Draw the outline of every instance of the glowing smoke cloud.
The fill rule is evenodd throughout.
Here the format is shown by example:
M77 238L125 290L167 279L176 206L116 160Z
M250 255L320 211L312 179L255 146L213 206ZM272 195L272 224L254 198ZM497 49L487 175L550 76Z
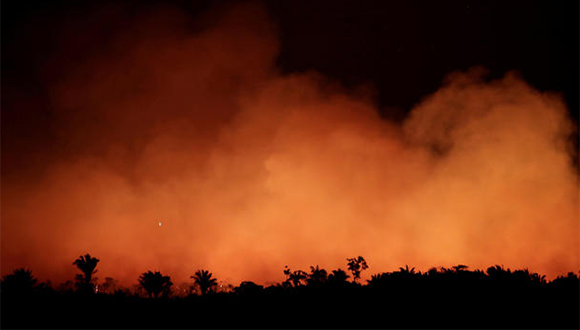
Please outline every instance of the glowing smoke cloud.
M48 158L46 176L33 184L13 177L2 180L2 274L20 266L30 266L39 277L59 281L73 278L72 261L86 251L100 258L99 277L112 276L127 284L135 283L140 273L150 269L170 274L177 282L184 281L198 268L209 268L217 278L236 284L243 280L262 282L282 280L284 265L303 269L316 264L329 269L345 266L345 257L362 255L370 262L369 272L389 271L407 263L420 268L466 264L478 269L498 263L510 267L526 267L552 276L579 268L579 203L578 178L569 158L567 139L575 128L561 99L554 95L537 91L512 74L488 83L481 69L449 75L440 90L420 101L402 124L381 119L371 98L345 90L315 73L280 75L274 64L278 47L276 28L260 5L248 4L211 12L196 22L195 33L190 31L191 22L180 13L166 8L128 20L121 8L94 14L96 19L123 26L123 31L99 52L78 62L58 64L67 69L51 84L55 126L63 152ZM62 41L65 45L76 37L65 34Z

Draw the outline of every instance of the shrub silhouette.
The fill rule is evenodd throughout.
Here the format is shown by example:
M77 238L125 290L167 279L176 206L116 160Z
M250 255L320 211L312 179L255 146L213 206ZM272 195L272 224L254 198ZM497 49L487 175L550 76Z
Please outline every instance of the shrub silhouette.
M73 265L77 266L82 273L76 276L79 291L85 293L92 293L94 288L93 281L93 275L97 272L95 269L99 261L99 259L91 257L91 255L87 253L86 255L80 257L73 262Z
M170 293L170 289L173 284L170 280L170 276L163 276L159 271L153 272L149 271L142 274L139 278L139 283L141 286L147 293L151 297L158 298L161 293L166 296Z
M213 290L217 285L217 280L214 278L212 278L212 274L207 270L199 270L191 277L194 281L194 282L199 288L202 296L207 294L214 291Z

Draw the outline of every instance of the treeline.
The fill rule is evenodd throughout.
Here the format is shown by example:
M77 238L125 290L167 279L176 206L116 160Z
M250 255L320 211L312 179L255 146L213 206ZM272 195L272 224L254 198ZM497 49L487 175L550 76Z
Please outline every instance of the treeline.
M264 287L248 280L236 286L222 286L209 270L199 269L192 274L190 286L177 288L169 276L156 271L147 271L140 275L134 290L118 287L112 277L99 284L95 276L99 259L87 254L72 262L80 271L75 280L55 288L46 282L40 284L29 269L18 269L1 279L2 327L33 328L221 328L259 327L338 328L352 327L361 328L441 328L579 328L579 276L572 272L549 281L543 275L523 269L513 270L496 265L483 270L471 270L465 265L435 268L422 272L406 265L396 271L373 274L364 284L360 275L369 267L364 257L347 258L346 270L338 269L330 271L312 265L308 271L284 268L285 281Z
M99 259L88 254L84 254L72 263L82 272L77 274L74 281L67 281L54 289L50 281L39 283L30 270L23 268L17 269L2 278L0 288L0 292L9 295L26 295L34 293L97 294L131 295L140 296L143 291L150 298L167 298L173 296L183 296L184 291L189 295L198 294L203 295L220 292L236 292L245 290L249 287L264 288L249 281L244 281L237 287L227 285L217 290L218 281L209 270L199 269L190 277L193 282L188 288L181 287L176 290L172 290L174 285L170 276L163 275L160 271L148 271L141 274L138 279L138 284L133 291L126 288L118 287L117 282L114 278L106 277L103 283L99 284L95 276ZM286 288L298 287L303 285L314 286L327 283L333 285L346 285L351 276L341 269L334 270L329 273L318 266L312 268L310 273L300 270L291 271L287 265L283 271L286 276L286 280L280 284L274 285ZM362 272L368 268L366 260L360 256L355 258L347 258L347 268L352 275L352 284L357 284Z

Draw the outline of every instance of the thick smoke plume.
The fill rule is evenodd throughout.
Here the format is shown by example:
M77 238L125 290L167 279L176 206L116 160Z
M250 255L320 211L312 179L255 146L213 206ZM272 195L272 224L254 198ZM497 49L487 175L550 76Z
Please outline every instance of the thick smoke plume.
M382 119L369 92L347 90L314 72L281 75L275 65L278 47L276 27L260 4L243 4L212 11L193 22L176 10L162 9L129 17L123 8L110 8L64 24L62 42L64 55L54 60L63 71L52 73L50 101L60 151L47 158L43 178L32 182L13 176L2 180L2 274L22 265L32 268L39 278L60 281L74 278L73 260L87 251L101 259L99 277L111 276L131 285L146 270L159 270L172 276L175 283L187 280L197 268L209 268L218 279L235 284L244 279L263 283L282 280L284 264L295 269L317 264L328 269L345 268L345 257L364 255L371 267L367 273L392 270L406 263L420 268L465 264L478 269L497 264L545 273L550 277L579 269L579 200L578 177L570 159L568 139L575 128L561 99L555 94L537 91L511 72L499 80L487 81L483 68L449 75L437 92L422 99L401 124ZM85 40L102 40L100 24L121 30L101 45L98 52L75 58Z

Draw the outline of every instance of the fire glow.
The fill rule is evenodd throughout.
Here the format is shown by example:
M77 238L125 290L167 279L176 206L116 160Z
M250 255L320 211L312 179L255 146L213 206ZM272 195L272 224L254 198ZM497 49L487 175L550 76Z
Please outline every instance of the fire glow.
M568 140L575 128L560 97L534 89L512 72L490 82L481 68L449 75L438 91L420 101L401 124L382 119L369 92L348 90L314 72L284 75L274 66L279 45L275 26L261 5L247 4L208 14L201 22L211 22L195 33L187 31L188 22L181 13L168 10L137 18L100 53L73 65L52 85L50 102L55 112L54 126L64 151L51 158L41 179L32 183L14 175L2 179L2 275L22 265L32 268L39 277L65 281L74 277L73 259L86 252L99 257L99 277L112 276L127 284L135 283L140 273L153 268L185 281L197 268L209 268L217 278L236 284L243 280L262 282L282 280L284 264L303 269L317 264L328 269L344 267L346 257L362 255L370 264L369 273L389 271L407 263L420 269L461 264L480 269L496 264L542 272L550 277L579 269L579 194L577 173L571 162ZM121 13L108 14L121 21Z

